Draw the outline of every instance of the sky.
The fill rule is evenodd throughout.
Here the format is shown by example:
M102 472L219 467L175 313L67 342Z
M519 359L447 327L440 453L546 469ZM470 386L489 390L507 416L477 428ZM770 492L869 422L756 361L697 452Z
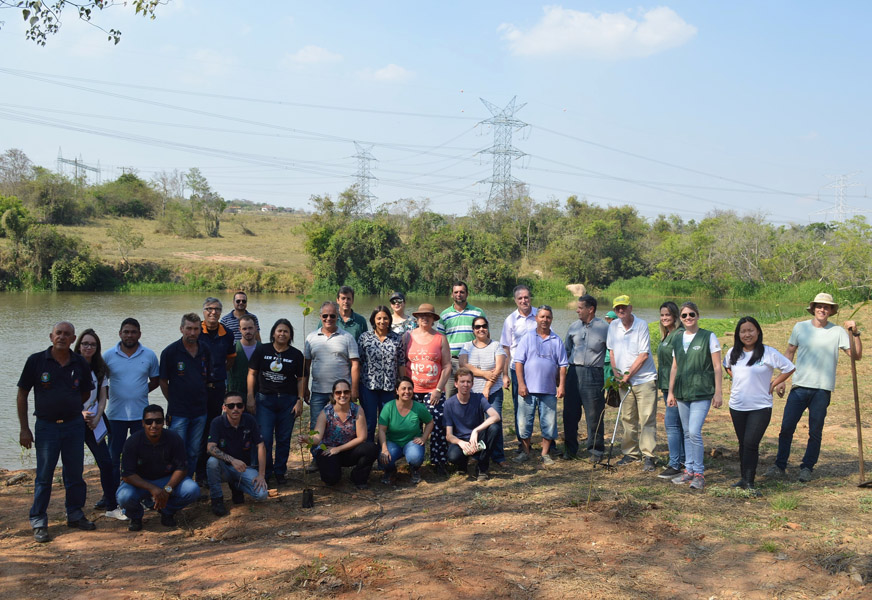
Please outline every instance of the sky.
M121 5L93 15L97 26L122 30L122 41L114 46L102 31L65 13L61 30L42 47L26 40L20 14L0 8L0 152L19 147L36 163L56 171L58 155L100 168L103 182L131 167L146 180L159 172L198 167L222 196L308 210L312 194L335 195L358 181L361 151L369 156L370 191L378 205L428 199L432 210L463 215L473 206L487 206L494 172L492 148L495 142L490 107L513 116L511 176L527 185L532 199L565 201L572 194L601 206L632 205L647 219L665 213L698 220L717 209L764 215L771 223L805 223L835 219L839 180L848 215L866 210L871 152L868 114L871 2L784 1L566 2L546 5L532 1L350 2L230 2L223 0L169 0L150 21Z

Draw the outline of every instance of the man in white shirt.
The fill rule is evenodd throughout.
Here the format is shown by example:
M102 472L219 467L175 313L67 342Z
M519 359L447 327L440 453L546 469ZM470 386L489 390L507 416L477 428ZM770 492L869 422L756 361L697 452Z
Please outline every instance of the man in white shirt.
M621 295L613 300L613 309L618 317L609 324L607 342L615 377L621 379L624 385L629 387L629 393L621 389L621 395L627 394L621 412L621 420L623 427L622 449L623 457L617 464L626 465L644 459L643 466L644 471L653 471L656 467L654 450L656 445L656 372L650 348L650 336L647 322L633 315L629 296Z
M513 291L513 297L517 307L505 320L501 336L500 342L507 356L503 378L503 387L507 389L511 383L514 418L514 425L518 442L518 453L523 452L523 446L518 433L517 415L518 411L518 386L513 357L517 348L520 338L528 332L536 329L536 308L531 306L531 293L528 287L524 285L517 285Z

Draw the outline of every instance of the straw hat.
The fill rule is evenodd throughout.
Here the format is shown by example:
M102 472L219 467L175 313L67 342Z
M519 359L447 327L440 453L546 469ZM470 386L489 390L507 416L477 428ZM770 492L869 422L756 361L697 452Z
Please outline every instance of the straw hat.
M425 315L432 315L435 321L440 319L439 314L435 312L435 309L433 305L428 303L422 303L417 310L412 313L415 318Z
M827 304L832 306L833 308L832 316L838 313L839 307L838 303L834 302L832 295L825 293L818 293L810 303L806 310L811 314L814 314L814 304Z

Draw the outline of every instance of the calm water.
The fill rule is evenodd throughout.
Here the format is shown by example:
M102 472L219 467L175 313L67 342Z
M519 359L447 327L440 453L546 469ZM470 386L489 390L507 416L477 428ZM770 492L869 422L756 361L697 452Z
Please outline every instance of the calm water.
M69 320L80 331L90 327L100 335L104 350L118 342L117 333L122 319L131 316L137 318L142 326L141 343L155 351L159 356L162 349L180 337L179 324L182 314L193 311L202 314L201 308L205 293L132 294L102 293L62 293L52 294L0 293L0 336L7 348L15 350L0 365L0 379L9 399L7 418L0 421L0 468L36 467L32 449L30 461L23 459L18 441L19 433L15 405L16 384L27 355L48 348L50 328L56 321ZM295 330L295 346L301 349L304 336L302 310L296 297L282 294L254 294L249 297L249 308L260 320L263 338L268 339L269 330L276 319L283 317L291 321ZM491 322L491 336L498 340L504 318L516 308L511 301L495 302L477 302L473 296L470 302L483 309ZM699 304L704 317L728 317L737 313L752 314L759 309L752 304L740 304L714 301ZM555 311L553 329L562 337L571 323L577 318L572 305L552 305ZM634 301L634 313L647 321L657 318L660 301L650 300ZM358 297L354 309L368 318L373 308L385 301L384 297ZM414 297L408 299L409 314L422 302L432 302L439 312L450 304L448 296L440 298ZM305 332L317 327L317 309L321 302L330 298L319 298L313 305L313 312L306 318ZM165 402L158 388L150 394L152 401L165 407ZM232 294L217 294L228 310L232 303ZM597 314L601 317L608 309L605 299L600 299L601 307ZM34 409L32 392L29 398L29 410ZM86 460L91 460L90 453L86 452Z

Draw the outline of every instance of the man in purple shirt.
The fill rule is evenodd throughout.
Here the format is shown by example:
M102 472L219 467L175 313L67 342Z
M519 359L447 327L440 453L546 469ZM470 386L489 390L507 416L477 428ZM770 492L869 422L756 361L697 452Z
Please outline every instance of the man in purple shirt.
M551 445L558 435L557 422L557 398L563 398L564 394L568 360L563 341L550 330L554 312L549 305L542 305L537 309L536 318L537 327L535 331L530 331L520 339L514 358L519 391L518 424L518 431L524 450L514 458L515 462L522 463L530 459L531 439L536 412L538 412L543 441L540 460L544 466L554 462L548 454Z

